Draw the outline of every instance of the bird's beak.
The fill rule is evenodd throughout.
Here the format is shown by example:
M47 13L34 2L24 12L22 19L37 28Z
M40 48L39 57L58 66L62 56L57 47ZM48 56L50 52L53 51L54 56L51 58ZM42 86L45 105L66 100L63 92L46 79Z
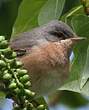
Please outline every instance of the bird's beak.
M85 37L81 37L77 36L77 37L70 38L72 45L73 45L79 42L80 41L88 39Z
M69 38L72 40L76 42L79 41L88 39L86 37L82 37L76 36L78 37Z
M80 37L76 36L78 37L69 38L64 40L61 40L61 43L65 44L67 48L73 48L71 47L77 43L82 40L86 40L86 38L84 37Z

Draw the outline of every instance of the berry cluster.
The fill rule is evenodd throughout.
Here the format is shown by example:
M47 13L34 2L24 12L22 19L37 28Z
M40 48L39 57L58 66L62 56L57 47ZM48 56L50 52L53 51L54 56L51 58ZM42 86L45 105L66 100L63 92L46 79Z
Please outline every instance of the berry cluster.
M23 69L23 66L21 62L16 60L16 53L7 45L9 45L7 39L6 41L4 36L0 36L0 84L1 82L0 86L3 86L1 87L2 91L6 92L7 97L9 97L13 99L15 101L14 106L14 110L21 110L19 109L24 110L47 110L47 107L46 109L45 105L39 103L35 100L35 96L36 97L34 92L33 92L29 89L31 85L29 77L28 72L27 70Z

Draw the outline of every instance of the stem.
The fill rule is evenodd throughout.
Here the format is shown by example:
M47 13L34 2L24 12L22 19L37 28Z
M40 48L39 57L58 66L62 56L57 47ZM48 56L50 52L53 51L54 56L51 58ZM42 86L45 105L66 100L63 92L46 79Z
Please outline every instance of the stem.
M74 10L69 13L65 18L65 23L67 23L67 21L68 17L72 16L72 15L84 6L81 5L79 6Z

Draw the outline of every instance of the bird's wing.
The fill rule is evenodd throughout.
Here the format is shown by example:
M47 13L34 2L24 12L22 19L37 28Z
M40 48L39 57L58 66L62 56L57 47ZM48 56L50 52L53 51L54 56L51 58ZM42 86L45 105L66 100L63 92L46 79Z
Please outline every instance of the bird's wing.
M14 37L16 38L12 39L11 38L10 45L11 47L15 52L16 50L17 56L21 56L27 53L25 52L29 50L31 50L35 45L35 47L43 44L48 42L47 39L45 39L44 35L45 37L44 32L43 32L38 28L37 28L33 29L33 30L29 32L25 32L20 34Z

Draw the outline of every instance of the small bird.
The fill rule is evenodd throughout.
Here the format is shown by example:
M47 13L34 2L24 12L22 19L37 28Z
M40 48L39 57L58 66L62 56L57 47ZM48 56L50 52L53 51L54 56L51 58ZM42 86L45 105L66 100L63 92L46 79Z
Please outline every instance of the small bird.
M65 81L68 78L69 74L69 67L70 65L69 58L73 45L84 38L80 37L77 37L77 36L72 30L69 26L61 21L55 20L52 21L49 22L49 23L34 29L31 31L25 32L20 34L16 36L16 38L11 40L10 43L11 48L17 53L17 57L23 64L25 69L26 68L28 70L32 83L32 90L40 94L48 94L53 92L62 85L63 85Z

